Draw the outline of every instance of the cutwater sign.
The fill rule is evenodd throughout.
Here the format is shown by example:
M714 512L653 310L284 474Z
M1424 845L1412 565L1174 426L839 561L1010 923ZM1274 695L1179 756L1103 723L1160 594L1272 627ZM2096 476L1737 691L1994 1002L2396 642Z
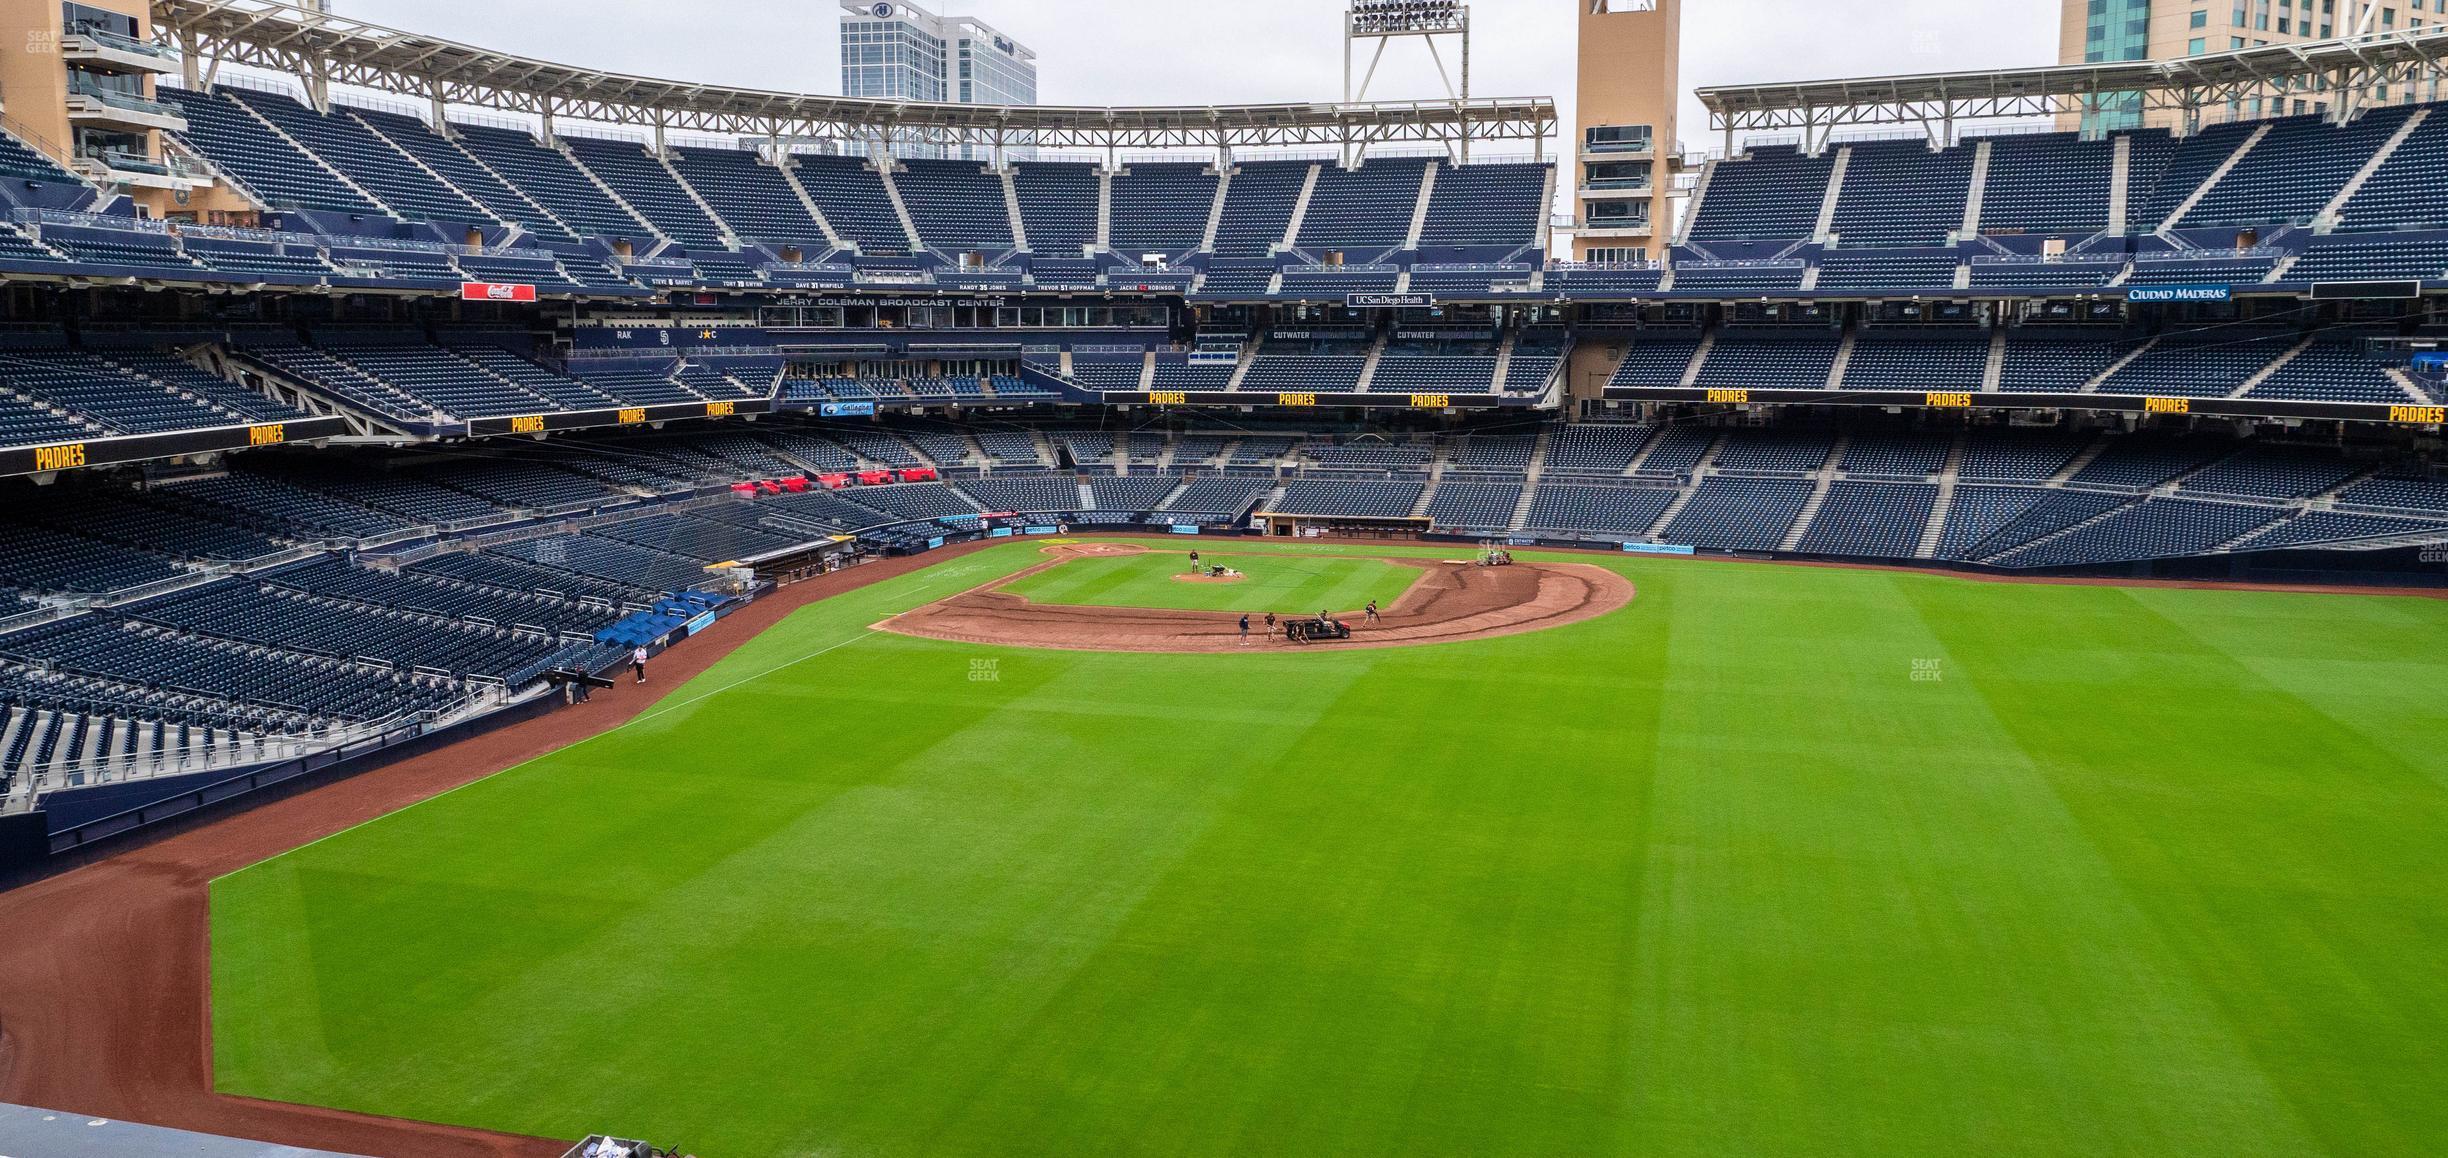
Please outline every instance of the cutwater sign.
M1437 304L1435 295L1427 293L1353 293L1346 296L1346 308L1362 309L1430 308Z
M822 416L830 417L874 416L877 412L875 402L828 402L820 404L819 411Z
M2227 284L2199 284L2193 285L2143 286L2128 286L2126 301L2146 303L2226 302L2232 300L2232 286Z

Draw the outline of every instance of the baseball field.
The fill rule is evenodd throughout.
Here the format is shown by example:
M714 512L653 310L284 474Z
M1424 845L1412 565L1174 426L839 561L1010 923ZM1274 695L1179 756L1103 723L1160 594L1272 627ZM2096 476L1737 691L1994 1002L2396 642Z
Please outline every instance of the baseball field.
M767 1155L2438 1154L2448 1146L2448 600L1999 582L1866 570L1599 558L1638 589L1629 606L1557 628L1436 646L1160 654L984 647L873 630L880 621L1046 564L1037 542L992 548L809 606L622 728L216 881L211 900L214 1080L230 1093L555 1138L613 1129L724 1158ZM1030 573L1016 593L1047 604L1303 612L1398 597L1419 572L1383 560L1454 549L1231 544L1242 584L1185 584L1177 539L1151 555L1076 559Z

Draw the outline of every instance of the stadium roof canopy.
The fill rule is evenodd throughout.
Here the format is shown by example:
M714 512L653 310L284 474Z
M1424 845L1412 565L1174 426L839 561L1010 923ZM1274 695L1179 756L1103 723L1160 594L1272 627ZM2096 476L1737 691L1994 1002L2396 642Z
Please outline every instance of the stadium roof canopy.
M1814 144L1836 126L1919 123L1935 134L1959 121L2055 116L2096 107L2103 98L2139 95L2144 110L2178 110L2189 131L2200 126L2202 112L2254 97L2320 97L2333 119L2343 120L2357 111L2359 94L2439 72L2448 52L2448 27L2229 51L2173 60L2092 63L2029 68L1700 88L1695 92L1711 115L1711 127L1730 135L1742 131L1801 129Z
M878 140L910 134L979 144L1111 149L1426 144L1464 152L1471 141L1530 141L1537 152L1558 123L1549 98L1500 98L1347 104L1329 102L1225 106L1131 107L1004 106L871 100L728 87L613 74L507 54L310 9L286 0L154 0L155 25L184 53L189 86L209 86L224 63L296 75L315 104L326 105L333 84L408 95L432 103L437 112L454 105L649 129L659 140L667 130L787 139Z

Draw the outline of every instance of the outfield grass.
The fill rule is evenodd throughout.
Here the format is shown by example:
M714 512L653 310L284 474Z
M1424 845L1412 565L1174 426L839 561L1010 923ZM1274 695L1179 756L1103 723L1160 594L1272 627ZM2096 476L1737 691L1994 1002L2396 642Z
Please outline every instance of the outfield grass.
M1320 611L1357 612L1372 600L1389 607L1423 575L1418 569L1366 558L1342 558L1264 553L1226 555L1201 552L1201 568L1219 565L1244 572L1244 579L1227 583L1190 583L1177 578L1189 571L1186 549L1176 547L1140 555L1078 558L1012 583L1006 588L1037 603L1259 613L1274 612L1287 617L1311 616Z
M2448 1150L2448 602L2407 599L1997 584L1878 571L1624 560L1641 596L1624 612L1552 632L1417 649L1177 656L998 650L866 632L865 624L1039 560L1014 545L811 607L738 652L639 723L217 882L213 907L216 1079L228 1092L568 1138L599 1128L676 1141L712 1158L771 1155L2436 1154Z

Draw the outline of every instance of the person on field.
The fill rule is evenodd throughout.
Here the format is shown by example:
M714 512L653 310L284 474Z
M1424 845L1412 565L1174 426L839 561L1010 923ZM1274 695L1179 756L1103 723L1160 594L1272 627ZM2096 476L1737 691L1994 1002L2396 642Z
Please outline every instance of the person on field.
M641 685L646 682L646 666L649 656L646 648L642 644L633 650L631 657L635 683Z
M1239 618L1239 633L1242 646L1246 646L1251 627L1251 621L1249 615L1245 614Z
M1373 624L1379 621L1379 609L1377 601L1372 599L1367 605L1365 611L1366 621Z
M1189 563L1191 572L1194 574L1198 572L1200 565L1200 555L1198 551L1194 549L1189 552Z

